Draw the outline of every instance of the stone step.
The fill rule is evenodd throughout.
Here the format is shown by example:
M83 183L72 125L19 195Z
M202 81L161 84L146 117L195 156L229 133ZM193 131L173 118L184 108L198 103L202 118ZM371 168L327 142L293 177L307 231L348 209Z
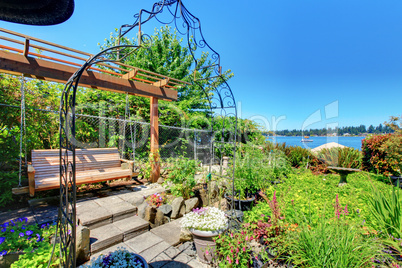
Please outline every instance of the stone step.
M120 220L95 228L90 231L90 241L91 255L95 253L110 247L114 245L128 240L148 231L149 229L149 223L137 216L134 216Z
M114 222L134 216L137 214L137 207L116 197L111 196L106 198L83 201L84 202L77 202L77 217L80 224L86 226L91 230Z

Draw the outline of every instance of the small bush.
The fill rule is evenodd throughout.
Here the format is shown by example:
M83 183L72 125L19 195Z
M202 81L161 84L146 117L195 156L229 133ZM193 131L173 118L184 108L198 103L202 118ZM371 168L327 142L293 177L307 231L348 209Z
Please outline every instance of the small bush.
M390 138L392 134L387 134L385 135L374 135L366 137L362 142L362 154L363 152L362 167L363 169L370 172L383 174L387 176L393 174L394 170L391 163L388 162L387 157L387 152L384 147L386 143Z
M314 157L310 151L309 149L303 148L299 146L288 146L285 151L286 155L287 156L292 167L297 167L295 168L303 167L307 166L307 164L312 162L312 160Z
M328 166L332 166L348 168L361 168L362 156L361 152L353 148L345 147L343 148L337 148L323 149L318 152L317 157L324 161Z
M192 160L185 158L177 158L179 159L174 159L169 167L168 175L165 182L167 184L172 182L171 189L173 195L177 196L181 196L185 199L187 199L194 195L193 190L192 190L196 184L195 177L196 172L200 171L200 162L196 160Z

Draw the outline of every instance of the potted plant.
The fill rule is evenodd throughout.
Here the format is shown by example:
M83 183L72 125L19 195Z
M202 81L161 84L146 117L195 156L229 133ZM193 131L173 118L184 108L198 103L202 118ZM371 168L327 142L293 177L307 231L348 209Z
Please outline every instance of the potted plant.
M236 165L234 171L234 184L233 182L234 190L233 188L229 190L229 193L225 193L225 197L231 205L234 201L235 210L236 209L243 211L249 210L251 207L251 205L255 199L255 193L258 192L258 183L255 183L260 179L261 173L259 172L260 166L257 162L258 158L254 156L255 155L246 151L243 156L239 153L236 154Z
M192 233L197 253L200 260L205 263L210 263L215 256L215 252L216 244L213 238L217 236L228 228L228 221L227 217L223 211L217 208L213 207L204 207L202 208L197 208L190 212L184 215L181 221L182 228L187 229Z
M106 268L110 267L129 268L148 268L148 264L143 257L135 253L130 252L123 248L119 248L119 249L110 253L106 255L101 255L89 264L81 266L84 268Z

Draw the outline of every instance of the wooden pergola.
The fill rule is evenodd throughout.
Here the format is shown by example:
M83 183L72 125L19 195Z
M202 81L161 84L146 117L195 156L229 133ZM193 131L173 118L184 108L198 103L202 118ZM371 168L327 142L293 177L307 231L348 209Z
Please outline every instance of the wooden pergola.
M88 53L15 32L6 29L0 28L0 32L4 33L0 37L4 44L0 44L0 72L16 75L21 75L32 78L55 82L66 83L74 74L92 55ZM125 64L119 62L107 63L99 63L86 69L80 79L80 86L121 93L146 97L150 98L151 153L156 153L159 147L158 122L158 100L177 101L177 92L175 88L191 84L186 82ZM159 164L152 163L152 170L151 181L154 182L159 178L160 172Z

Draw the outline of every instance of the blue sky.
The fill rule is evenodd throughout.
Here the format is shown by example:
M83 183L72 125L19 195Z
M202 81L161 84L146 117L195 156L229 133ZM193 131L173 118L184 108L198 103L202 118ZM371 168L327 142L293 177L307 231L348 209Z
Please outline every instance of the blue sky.
M270 129L319 128L335 123L340 126L375 125L388 120L390 115L401 115L402 87L402 1L354 0L292 0L270 1L265 0L251 1L204 0L200 1L183 0L186 7L201 20L204 37L208 42L221 56L221 63L224 69L231 69L236 76L228 82L240 106L238 112L241 117L254 119ZM117 2L88 0L76 0L75 12L69 21L59 25L42 27L15 24L1 21L0 27L16 31L81 50L94 53L99 50L97 44L109 36L110 32L124 24L133 22L133 17L141 8L150 9L154 1L144 0L121 0ZM309 116L320 111L320 116L309 125Z

